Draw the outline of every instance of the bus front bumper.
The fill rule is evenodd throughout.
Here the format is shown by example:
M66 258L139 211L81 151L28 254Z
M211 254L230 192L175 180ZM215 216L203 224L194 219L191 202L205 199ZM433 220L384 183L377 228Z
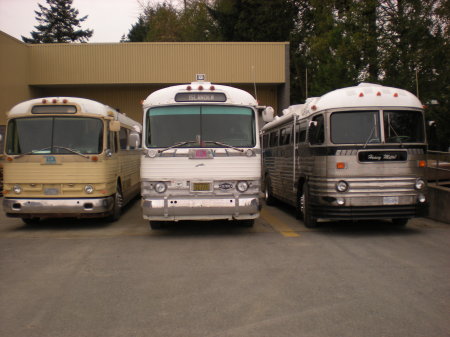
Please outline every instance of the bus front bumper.
M103 198L89 198L53 199L31 199L9 198L4 198L3 203L3 208L7 216L12 217L87 217L106 216L112 210L114 202L114 198L110 196Z
M184 220L216 220L220 219L239 220L253 219L258 218L261 208L261 202L259 196L249 195L240 195L242 196L216 197L201 197L193 198L192 196L186 197L147 198L142 199L143 218L149 220L165 220L169 221Z

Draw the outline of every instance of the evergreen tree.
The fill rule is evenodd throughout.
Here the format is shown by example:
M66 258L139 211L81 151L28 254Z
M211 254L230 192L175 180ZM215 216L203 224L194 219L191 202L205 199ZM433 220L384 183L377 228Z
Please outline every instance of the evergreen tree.
M22 40L27 43L59 43L82 42L87 42L89 38L93 35L93 30L87 29L85 30L81 29L81 23L87 19L87 15L81 18L77 18L79 11L72 7L73 0L46 0L48 7L38 4L39 8L39 11L35 11L36 19L39 23L39 25L35 26L36 30L31 32L31 38L29 38L22 36Z

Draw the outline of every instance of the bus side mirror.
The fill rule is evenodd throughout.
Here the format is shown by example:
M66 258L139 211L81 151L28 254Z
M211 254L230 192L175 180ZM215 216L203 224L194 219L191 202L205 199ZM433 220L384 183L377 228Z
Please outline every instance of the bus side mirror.
M128 146L131 148L138 148L140 144L140 137L139 133L133 131L129 133L128 138Z
M119 132L120 130L120 122L118 121L110 121L109 126L110 131L115 132Z
M263 121L267 123L273 121L273 120L275 116L275 112L273 108L269 106L270 107L267 107L263 110L262 115Z

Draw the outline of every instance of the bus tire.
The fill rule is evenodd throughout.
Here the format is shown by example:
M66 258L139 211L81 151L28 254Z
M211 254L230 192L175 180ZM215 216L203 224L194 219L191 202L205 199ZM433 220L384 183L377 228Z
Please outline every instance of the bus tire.
M116 221L120 218L122 210L123 204L123 197L119 183L117 183L116 194L115 192L114 199L113 208L109 217L108 216L108 221L112 222Z
M394 225L398 227L402 227L406 226L407 223L409 219L407 218L395 218L397 219L392 219L393 226Z
M306 183L303 190L304 200L304 201L303 222L307 228L316 228L318 225L317 218L314 217L311 213L311 207L309 189L308 184Z
M165 222L163 221L149 221L150 228L153 230L160 230L164 228L164 226Z
M273 197L271 180L269 176L267 176L265 180L265 191L264 189L265 199L266 205L271 206L275 204L275 198Z

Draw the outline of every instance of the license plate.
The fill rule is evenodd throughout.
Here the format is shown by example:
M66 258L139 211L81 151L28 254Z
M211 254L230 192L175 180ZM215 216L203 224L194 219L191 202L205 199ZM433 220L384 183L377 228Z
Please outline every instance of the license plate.
M44 190L44 194L47 195L58 195L59 193L59 189L55 188L47 188Z
M398 205L399 203L399 197L383 197L383 204L386 205Z
M211 183L193 183L193 186L192 191L210 191L211 189Z

